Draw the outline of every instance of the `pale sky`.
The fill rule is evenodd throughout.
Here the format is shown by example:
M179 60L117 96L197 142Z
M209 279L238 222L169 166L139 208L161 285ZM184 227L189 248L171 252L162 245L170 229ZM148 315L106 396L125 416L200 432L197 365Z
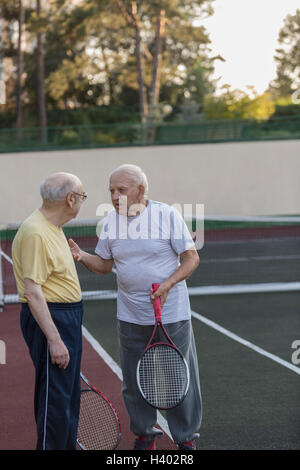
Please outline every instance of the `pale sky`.
M201 21L209 33L212 44L212 54L219 54L225 58L225 63L219 61L215 62L215 77L222 77L218 85L229 84L234 88L245 90L247 85L253 85L258 93L263 93L272 79L276 77L276 68L274 58L275 51L278 46L278 35L283 23L284 18L289 14L294 14L300 7L300 0L215 0L214 5L215 12L212 17Z

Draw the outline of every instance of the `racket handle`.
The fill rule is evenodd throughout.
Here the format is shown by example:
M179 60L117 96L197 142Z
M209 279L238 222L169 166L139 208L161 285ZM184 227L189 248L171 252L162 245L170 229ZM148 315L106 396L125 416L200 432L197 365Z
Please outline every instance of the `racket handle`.
M154 309L155 319L157 320L161 320L162 313L161 312L161 302L160 297L157 297L154 301ZM159 283L153 283L152 286L153 293L155 293L158 289L160 285Z

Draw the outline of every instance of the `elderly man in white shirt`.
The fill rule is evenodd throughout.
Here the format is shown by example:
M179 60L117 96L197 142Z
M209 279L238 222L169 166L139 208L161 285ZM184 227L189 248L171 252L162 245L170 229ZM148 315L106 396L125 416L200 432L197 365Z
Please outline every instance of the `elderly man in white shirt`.
M114 209L105 220L94 255L84 252L71 239L69 243L74 259L81 262L94 273L103 274L109 273L115 263L116 268L118 289L117 310L120 358L123 375L123 398L129 414L131 431L136 435L134 450L156 450L155 438L159 433L155 426L157 418L157 411L145 402L138 389L136 379L136 371L137 363L149 340L155 322L152 303L155 297L160 296L163 309L163 322L169 335L186 358L190 371L190 385L187 395L181 404L167 412L167 420L172 437L180 450L195 450L195 433L200 428L202 416L202 405L197 358L191 321L190 303L185 279L191 275L198 265L199 259L194 243L186 226L178 211L166 204L148 199L148 184L146 176L140 168L134 165L122 165L110 175L109 186ZM161 284L154 295L151 287L153 282Z

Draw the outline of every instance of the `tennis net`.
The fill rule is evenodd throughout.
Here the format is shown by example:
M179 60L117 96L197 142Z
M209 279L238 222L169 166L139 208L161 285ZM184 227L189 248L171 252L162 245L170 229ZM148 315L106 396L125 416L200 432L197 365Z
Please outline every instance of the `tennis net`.
M204 295L232 293L300 290L300 216L282 217L206 217L204 223L204 246L198 251L200 258L200 264L194 273L188 278L187 283L190 295ZM8 224L0 230L0 240L1 244L0 253L1 266L0 273L0 306L4 304L18 303L18 299L11 258L11 250L12 242L20 224ZM84 300L113 300L117 298L117 283L115 268L110 274L103 276L95 275L78 262L76 264ZM96 227L99 220L82 220L68 223L63 228L67 238L71 238L84 250L90 253L94 252L98 239L96 232ZM187 220L188 226L193 235L197 237L197 220Z

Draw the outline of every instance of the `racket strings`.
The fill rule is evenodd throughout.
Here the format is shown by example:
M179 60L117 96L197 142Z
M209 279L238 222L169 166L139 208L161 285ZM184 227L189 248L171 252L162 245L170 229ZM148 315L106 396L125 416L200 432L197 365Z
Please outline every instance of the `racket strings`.
M188 384L188 376L186 364L178 351L167 345L160 344L152 347L146 351L141 359L139 369L139 381L141 389L145 399L153 406L158 408L167 409L174 407L182 400L185 395Z
M80 415L79 419L77 439L83 448L87 450L111 450L115 449L119 441L119 429L118 420L112 407L106 399L92 390L83 390L81 394Z

